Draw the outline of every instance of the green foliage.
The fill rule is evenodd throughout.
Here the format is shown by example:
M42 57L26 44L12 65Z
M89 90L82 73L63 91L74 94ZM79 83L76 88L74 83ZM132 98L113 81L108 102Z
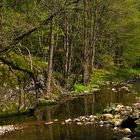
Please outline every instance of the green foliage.
M73 92L76 93L80 93L84 91L89 90L93 88L98 88L100 86L94 83L92 83L90 84L86 85L88 86L80 84L75 84L73 87Z
M103 67L107 69L109 69L114 66L114 61L111 55L105 55L107 54L103 55L101 59L102 59L101 62Z
M77 93L79 93L83 91L88 89L88 87L81 84L75 84L74 87L74 91Z
M111 73L107 70L103 69L95 69L93 73L93 75L92 82L97 83L99 84L100 82L108 80L108 75Z
M114 80L118 81L122 80L126 80L137 77L139 75L140 71L140 69L136 69L124 68L117 68L113 69L108 78L113 81Z
M139 70L130 69L133 66L140 63L140 27L139 29L140 21L140 8L139 10L140 1L136 0L109 0L111 1L101 0L97 1L97 5L92 1L87 1L87 10L85 9L87 15L86 22L83 24L84 14L81 10L85 8L84 3L80 1L66 8L66 4L70 2L65 0L60 1L56 0L48 1L50 0L3 0L2 7L3 5L2 14L2 30L0 34L0 39L1 49L11 45L11 41L15 46L16 43L16 48L9 51L4 54L0 55L15 65L20 67L33 73L36 77L40 74L45 77L44 72L47 68L49 57L49 47L51 43L50 30L51 20L46 20L54 12L60 11L54 16L55 24L54 45L55 47L53 60L53 77L58 83L58 85L65 83L64 69L65 57L70 57L65 61L70 63L65 67L69 67L68 73L66 77L67 85L69 88L76 78L77 82L73 87L74 94L87 91L93 88L97 88L105 81L112 80L125 80L137 76L140 72ZM0 84L4 86L5 82L9 87L16 87L19 83L19 78L22 84L30 82L28 74L11 68L12 67L0 62ZM86 75L90 77L91 56L91 52L94 42L96 46L94 67L95 66L104 70L94 69L91 81L86 85L81 84L83 71L83 67L85 64L88 70ZM25 33L35 27L36 30L21 40L17 44L13 39L17 37L21 34ZM85 44L87 44L87 53L83 58ZM83 63L85 57L88 57L87 64ZM45 19L48 24L40 26ZM88 37L84 40L85 33L83 34L86 30ZM41 99L40 102L47 103L48 101ZM58 93L57 92L52 95L57 97ZM119 68L116 66L124 66L124 68ZM66 19L63 13L67 14ZM61 8L65 11L60 12ZM96 35L96 39L94 40L94 35ZM65 27L67 23L68 27ZM64 45L68 47L66 49Z

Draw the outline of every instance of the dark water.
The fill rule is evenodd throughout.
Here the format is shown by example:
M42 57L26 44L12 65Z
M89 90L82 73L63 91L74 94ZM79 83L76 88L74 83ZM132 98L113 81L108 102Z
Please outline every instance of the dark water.
M139 94L140 92L140 81L138 81L134 83L135 89L135 91L130 92L132 93L120 92L115 93L108 89L105 88L101 90L101 91L88 96L82 96L76 99L61 104L48 107L44 107L36 111L34 116L24 116L1 119L0 122L1 125L6 124L13 124L14 126L18 126L23 127L23 129L14 131L15 132L7 133L1 137L0 135L0 140L110 140L114 136L121 138L121 134L117 134L112 130L108 128L103 127L99 127L99 125L98 124L88 125L79 126L75 124L66 125L62 125L61 122L68 118L73 118L77 117L81 115L89 115L93 114L100 113L111 103L117 103L130 104L134 102L136 96L140 96ZM53 121L54 119L58 119L59 121L51 125L45 125L46 120L47 121Z

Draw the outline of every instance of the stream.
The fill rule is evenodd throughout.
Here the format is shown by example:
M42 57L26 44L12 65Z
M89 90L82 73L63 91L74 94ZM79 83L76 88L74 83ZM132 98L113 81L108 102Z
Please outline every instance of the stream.
M0 119L0 130L6 126L9 126L9 128L4 134L0 136L0 140L111 140L112 137L115 136L119 138L123 138L123 135L116 132L110 128L106 127L101 127L98 123L86 125L66 124L62 124L63 121L69 118L75 118L75 117L91 115L91 114L95 115L98 113L102 113L104 108L108 106L112 103L121 103L125 105L127 105L132 104L135 100L137 96L140 96L140 80L135 81L137 82L133 82L133 89L130 93L126 92L114 92L113 93L112 88L103 88L98 92L93 93L95 94L81 96L70 101L67 101L63 103L55 105L50 106L42 107L34 112L34 116L27 116L27 115L3 118ZM46 125L45 122L54 122L51 124Z

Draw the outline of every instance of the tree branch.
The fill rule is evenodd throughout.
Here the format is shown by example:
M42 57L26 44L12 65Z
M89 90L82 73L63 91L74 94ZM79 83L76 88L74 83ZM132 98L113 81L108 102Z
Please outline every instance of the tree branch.
M35 79L34 74L30 71L26 69L24 69L20 67L9 61L2 57L0 57L0 61L14 69L17 70L21 71L30 75L30 77L32 77L35 82Z
M30 35L34 32L41 28L42 26L47 25L49 24L51 19L54 17L55 17L60 13L64 11L64 10L68 8L72 5L77 3L81 0L75 0L71 2L67 4L66 4L64 8L60 8L59 10L55 12L46 19L41 22L38 26L34 27L33 28L28 30L28 31L21 34L14 39L13 39L9 45L4 47L4 49L0 50L0 55L8 53L10 51L15 48L18 43L23 39L29 35Z

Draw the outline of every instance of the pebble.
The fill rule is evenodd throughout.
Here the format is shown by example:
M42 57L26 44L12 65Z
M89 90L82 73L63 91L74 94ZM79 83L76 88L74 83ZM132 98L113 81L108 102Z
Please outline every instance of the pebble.
M124 137L120 140L131 140L131 138Z
M54 123L55 122L45 122L46 125L50 125Z
M83 123L79 122L75 123L78 125L83 125Z
M72 121L72 119L68 118L70 119L65 120L66 125L67 123L71 123Z
M58 120L59 119L54 119L54 122L57 122Z

